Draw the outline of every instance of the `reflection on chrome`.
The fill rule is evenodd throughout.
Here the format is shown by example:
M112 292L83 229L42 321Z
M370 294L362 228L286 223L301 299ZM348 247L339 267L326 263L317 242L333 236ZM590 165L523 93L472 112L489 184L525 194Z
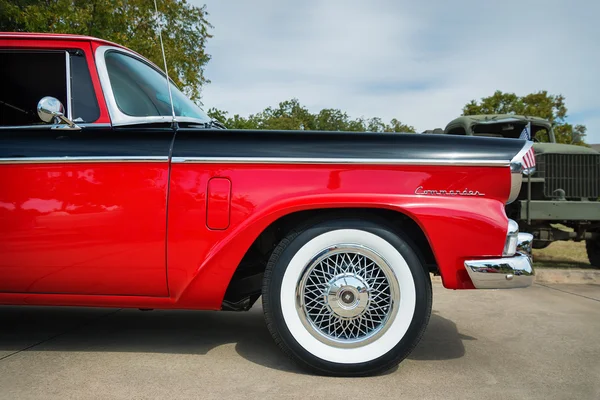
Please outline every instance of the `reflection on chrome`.
M530 286L533 282L535 273L534 272L531 259L531 244L533 239L533 235L526 233L518 233L517 252L514 256L495 259L465 261L465 267L476 289L482 289L519 288Z
M533 237L533 235L528 233L519 233L518 235L517 252L523 254L527 255L531 257Z

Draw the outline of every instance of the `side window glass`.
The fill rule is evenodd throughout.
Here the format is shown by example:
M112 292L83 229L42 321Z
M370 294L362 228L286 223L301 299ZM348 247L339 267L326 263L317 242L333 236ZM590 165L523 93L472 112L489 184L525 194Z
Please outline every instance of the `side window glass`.
M134 117L163 116L170 116L172 112L170 103L169 92L164 74L146 63L135 58L117 51L107 51L105 55L106 68L115 101L121 113ZM171 91L176 116L189 117L203 121L210 121L210 117L180 91L175 85L171 83Z
M153 78L164 85L164 78L157 73L152 77L147 75L153 75L152 70L134 59L116 52L107 52L105 57L107 70L114 97L118 107L126 115L139 117L148 116L161 116L170 115L170 108L168 103L168 99L160 99L156 95L151 97L154 88L150 79Z
M87 62L83 53L78 51L70 54L71 89L72 103L72 117L75 122L91 123L95 121L99 118L100 112L94 88L92 82Z
M64 51L32 51L0 50L0 77L2 77L2 88L0 92L0 126L46 125L39 118L37 114L37 105L40 99L46 96L51 96L56 98L67 107L66 58Z

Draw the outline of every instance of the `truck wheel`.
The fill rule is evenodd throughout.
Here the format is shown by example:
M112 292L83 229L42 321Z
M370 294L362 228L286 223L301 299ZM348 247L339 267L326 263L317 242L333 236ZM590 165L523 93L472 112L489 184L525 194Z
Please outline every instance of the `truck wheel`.
M586 240L586 247L588 258L590 262L591 265L596 267L600 267L600 240L596 239L597 240Z
M321 375L350 376L364 376L376 374L394 367L410 354L421 338L429 321L432 303L432 289L429 275L408 242L385 226L361 220L338 220L320 223L303 230L293 232L283 239L274 251L268 263L263 284L263 308L268 328L275 341L284 352L303 367Z

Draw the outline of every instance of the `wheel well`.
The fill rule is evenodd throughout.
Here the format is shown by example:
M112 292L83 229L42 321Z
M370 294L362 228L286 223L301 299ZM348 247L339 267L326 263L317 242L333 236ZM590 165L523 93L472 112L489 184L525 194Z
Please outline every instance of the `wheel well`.
M282 239L291 231L303 225L327 220L344 218L363 219L373 221L386 226L396 233L409 243L420 259L423 265L429 272L437 273L438 269L433 252L423 231L415 221L404 214L393 210L374 208L331 208L300 211L283 216L272 223L261 233L249 248L236 270L230 282L223 301L223 310L248 310L260 296L263 274L272 252Z

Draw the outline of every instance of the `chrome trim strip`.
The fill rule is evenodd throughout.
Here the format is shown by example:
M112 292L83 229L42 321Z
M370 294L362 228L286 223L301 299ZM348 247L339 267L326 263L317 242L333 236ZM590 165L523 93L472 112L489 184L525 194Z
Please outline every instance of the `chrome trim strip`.
M205 163L209 164L216 163L249 164L366 164L389 165L441 165L464 166L476 166L505 167L509 165L508 161L496 160L463 160L441 159L385 159L379 158L375 159L371 158L304 158L282 157L172 157L172 163Z
M168 156L73 156L75 157L67 156L63 157L36 157L0 158L0 164L23 164L54 163L105 163L128 162L168 162Z
M67 118L71 121L73 120L72 113L72 87L71 89L72 83L71 76L70 59L70 55L68 51L65 51L66 65L66 78L67 100Z
M0 126L0 131L13 130L37 130L45 128L49 130L56 127L61 126L56 124L50 124L46 125L34 125L12 126ZM82 123L76 125L82 128L86 127L91 128L107 128L112 126L108 123Z
M288 158L282 157L278 158L244 157L172 157L172 163L205 163L209 164L220 163L247 164L364 164L387 165L441 165L464 166L483 166L502 167L507 165L507 162L490 160L479 161L430 160L404 159L372 159L318 158ZM168 156L66 156L64 157L22 157L0 158L0 163L6 164L17 163L32 163L81 162L153 162L168 161Z

